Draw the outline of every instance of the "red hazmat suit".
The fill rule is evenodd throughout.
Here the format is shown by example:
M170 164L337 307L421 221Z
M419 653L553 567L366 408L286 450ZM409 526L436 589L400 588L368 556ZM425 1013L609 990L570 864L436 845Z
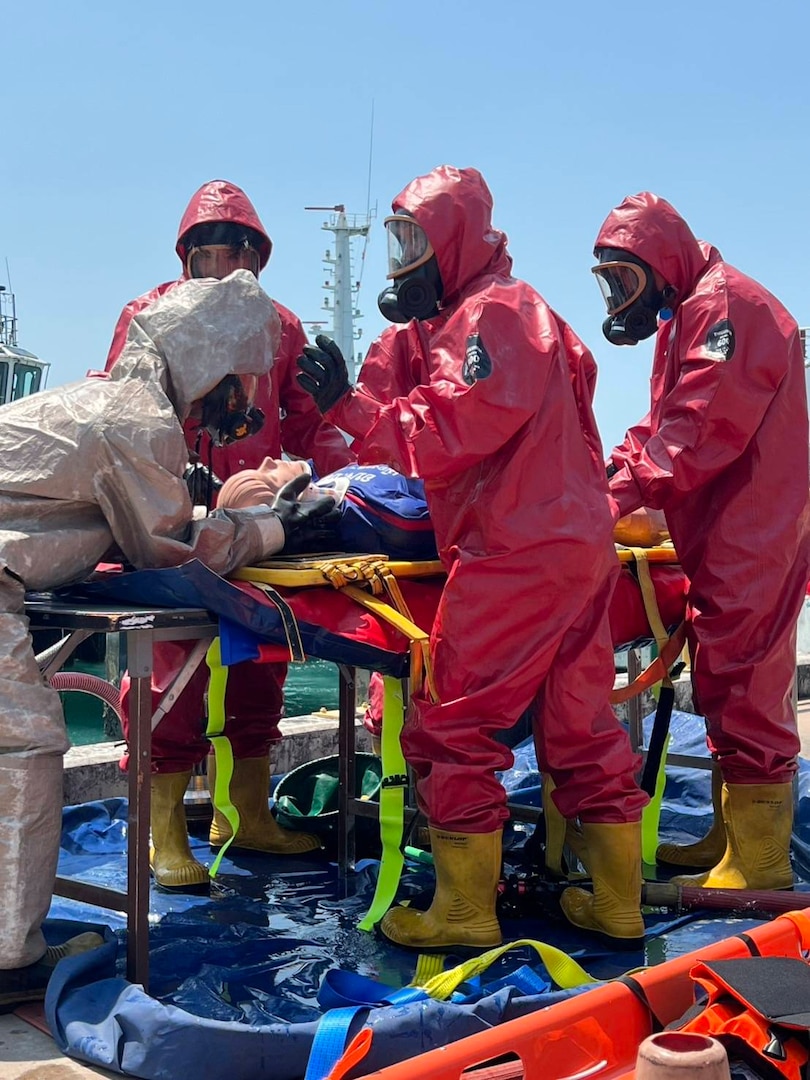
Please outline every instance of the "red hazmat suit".
M539 764L556 782L555 800L563 816L605 823L637 819L647 798L633 780L638 761L607 702L615 672L606 610L618 570L605 498L604 468L591 403L595 366L589 351L529 285L512 277L505 235L491 227L491 195L477 170L442 167L410 184L392 205L413 215L434 248L444 289L441 313L433 319L389 328L368 351L359 385L327 414L355 437L360 462L382 462L423 481L441 558L448 575L431 636L438 704L420 692L414 696L403 736L404 753L417 772L419 801L432 826L472 833L492 832L508 816L504 791L494 774L511 766L513 754L496 739L533 703Z
M799 741L792 704L796 626L810 567L808 488L808 421L802 349L795 320L766 289L725 262L717 250L697 240L686 223L667 202L647 192L628 198L608 216L598 235L595 246L627 250L655 269L677 291L674 318L659 325L651 381L651 411L610 455L618 470L609 482L616 513L624 515L643 505L664 510L680 561L690 582L687 611L696 702L707 719L710 746L727 782L739 784L785 783L795 772Z
M281 341L274 360L272 375L261 379L255 403L265 413L265 425L257 435L227 447L213 448L206 433L199 450L201 460L223 481L241 469L258 467L266 456L280 458L282 450L295 457L311 458L320 474L331 472L355 459L340 432L321 417L310 396L301 389L295 378L296 360L307 340L299 319L288 309L274 301L281 323ZM230 673L226 697L226 715L239 718L228 730L236 758L265 756L270 745L281 738L278 726L282 713L286 664L244 664L235 666ZM213 222L231 222L252 228L264 238L259 250L261 270L270 258L272 244L251 202L238 186L218 179L205 184L194 194L180 222L176 250L184 269L179 280L164 283L127 304L118 319L105 367L109 372L121 353L131 319L186 279L186 257L185 236L194 225ZM156 772L181 772L201 760L207 750L202 721L202 704L207 682L207 671L204 665L199 668L153 736L153 767ZM186 643L161 643L155 649L153 695L156 704L192 649ZM196 449L196 427L186 424L188 449ZM128 680L123 685L125 718Z

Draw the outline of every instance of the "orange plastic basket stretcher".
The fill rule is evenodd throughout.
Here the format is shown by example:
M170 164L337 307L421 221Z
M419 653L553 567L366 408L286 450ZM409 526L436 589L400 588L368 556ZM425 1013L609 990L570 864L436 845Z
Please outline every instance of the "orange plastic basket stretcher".
M752 951L742 936L733 936L632 975L641 995L619 981L608 982L578 996L370 1074L364 1074L368 1080L454 1080L512 1080L521 1076L531 1080L630 1080L635 1074L635 1063L639 1044L654 1031L653 1013L663 1026L678 1019L693 1003L694 984L689 973L696 962L752 956ZM810 946L810 914L796 910L744 933L763 956L802 958Z

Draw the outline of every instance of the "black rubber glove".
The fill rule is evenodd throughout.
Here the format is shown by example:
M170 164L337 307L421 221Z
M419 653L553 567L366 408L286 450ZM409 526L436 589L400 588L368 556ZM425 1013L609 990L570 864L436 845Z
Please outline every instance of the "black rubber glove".
M302 473L286 483L279 491L272 507L279 518L284 529L285 537L285 545L283 551L289 553L294 547L296 551L303 550L311 544L313 540L336 524L340 517L340 512L333 497L326 495L300 502L300 495L308 488L312 477L307 473Z
M340 399L352 390L345 360L336 342L324 335L318 335L315 340L315 346L304 346L303 355L296 360L300 371L295 377L304 390L312 396L319 411L323 414L333 407Z

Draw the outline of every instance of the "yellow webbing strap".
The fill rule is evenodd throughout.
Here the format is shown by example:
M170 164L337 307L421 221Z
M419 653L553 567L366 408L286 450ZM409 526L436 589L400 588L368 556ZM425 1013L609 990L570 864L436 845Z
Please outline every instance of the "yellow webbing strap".
M215 790L210 793L215 808L221 812L230 825L232 835L219 851L209 871L210 878L215 877L223 856L237 834L240 820L238 811L231 801L229 792L233 771L233 754L231 742L224 732L226 720L225 701L228 673L228 668L222 665L219 637L215 637L206 653L206 662L209 669L209 683L207 695L208 722L206 736L212 742L216 765L216 775Z
M349 585L340 590L353 598L356 602L369 609L380 618L388 622L411 640L410 655L411 662L410 673L411 690L419 689L423 672L429 696L434 703L439 701L435 687L429 645L429 635L409 619L383 600L367 593L362 589Z
M442 954L436 954L420 953L417 958L415 973L414 977L409 986L416 987L422 987L430 981L443 973L446 956Z
M641 822L642 836L641 840L642 854L642 863L655 868L656 862L656 855L659 844L660 821L661 811L666 782L666 767L667 757L671 740L671 735L668 731L662 747L661 758L655 780L655 788L647 805L642 809Z
M387 571L397 578L431 577L444 574L444 568L438 560L412 562L390 560L384 555L315 556L297 559L283 559L267 561L258 566L244 567L232 572L228 578L255 582L261 581L273 586L298 588L322 586L328 582L327 572L332 573L334 568L346 568L345 573L352 576L355 571L351 568L372 563L385 564Z
M655 788L649 801L642 811L642 860L645 864L654 865L659 841L660 814L665 787L667 754L671 737L668 731L662 750L655 780ZM669 636L663 623L648 562L646 549L630 548L634 555L646 615L655 639L659 657L669 641ZM660 684L671 689L673 685L669 673L669 669L665 668Z
M404 864L402 845L407 768L401 746L400 737L404 716L404 706L401 680L388 676L384 676L383 713L381 735L381 784L379 800L379 816L382 856L375 892L368 912L358 925L360 930L371 931L389 909L395 897Z
M562 989L569 989L587 984L595 984L602 981L591 976L572 958L557 948L536 940L522 939L490 950L420 984L415 981L410 985L416 985L432 998L440 1001L447 1000L460 985L481 974L510 950L521 947L531 947L537 952L553 982Z
M676 662L685 643L685 625L683 621L669 637L662 620L649 565L651 555L659 549L627 548L623 551L635 561L646 616L656 642L658 655L648 667L628 686L612 692L610 696L611 705L622 703L660 683L670 686L669 670Z
M662 564L677 564L679 560L673 544L669 541L662 544L643 549L646 554L647 562ZM627 563L635 561L634 551L638 549L615 543L616 553L620 563Z
M669 542L652 548L642 548L616 545L617 556L622 563L634 561L637 567L639 583L646 615L657 644L658 655L649 666L628 686L612 692L609 699L611 704L619 704L627 701L668 678L669 670L677 660L684 646L685 638L685 625L681 622L670 638L663 624L648 563L678 564L678 559L673 545Z
M661 616L649 565L647 549L632 547L631 550L635 559L641 593L647 619L654 636L659 654L660 654L669 638Z
M399 566L429 568L435 573L439 563L398 564L389 562L385 556L322 559L313 567L292 570L246 567L233 573L233 578L250 582L267 594L280 611L292 657L298 660L297 649L303 654L303 648L295 619L286 602L271 586L280 584L297 586L330 584L403 633L410 640L410 679L412 691L420 688L423 677L431 700L437 702L429 645L429 635L414 623L396 578L395 568ZM382 598L384 592L390 603Z

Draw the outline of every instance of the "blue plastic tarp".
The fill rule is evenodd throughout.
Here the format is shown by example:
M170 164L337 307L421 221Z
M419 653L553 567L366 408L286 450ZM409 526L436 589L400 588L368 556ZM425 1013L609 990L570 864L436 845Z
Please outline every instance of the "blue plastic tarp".
M356 928L372 897L378 863L363 861L347 883L340 880L335 865L318 856L297 860L238 855L225 858L209 897L151 891L150 993L125 981L123 917L55 898L50 917L109 924L105 947L59 964L47 998L47 1017L58 1045L72 1057L128 1075L163 1080L194 1074L231 1080L296 1080L303 1075L327 1004L346 1004L336 987L353 986L363 1007L355 1016L348 1034L366 1024L374 1030L371 1049L357 1074L367 1073L543 1007L580 990L531 992L550 980L534 952L523 949L500 960L474 984L461 987L458 1001L376 1005L368 987L380 986L380 995L407 985L413 977L415 956ZM518 919L501 918L507 939L536 938L565 950L598 979L671 957L754 926L758 920L646 914L647 939L644 952L611 953L561 919L553 891L533 909L530 905ZM122 889L126 878L126 801L110 800L65 809L60 873ZM707 770L670 769L662 812L663 838L699 835L707 829L710 810L710 777ZM810 767L801 762L793 853L800 883L810 876ZM501 778L514 801L537 804L540 780L530 742L515 749L515 767ZM673 753L706 754L702 720L677 711L672 718ZM402 878L400 899L432 891L432 872L415 866ZM506 868L519 867L530 826L515 823L507 838ZM209 865L214 855L201 838L193 841L195 855ZM448 956L447 968L461 959Z

